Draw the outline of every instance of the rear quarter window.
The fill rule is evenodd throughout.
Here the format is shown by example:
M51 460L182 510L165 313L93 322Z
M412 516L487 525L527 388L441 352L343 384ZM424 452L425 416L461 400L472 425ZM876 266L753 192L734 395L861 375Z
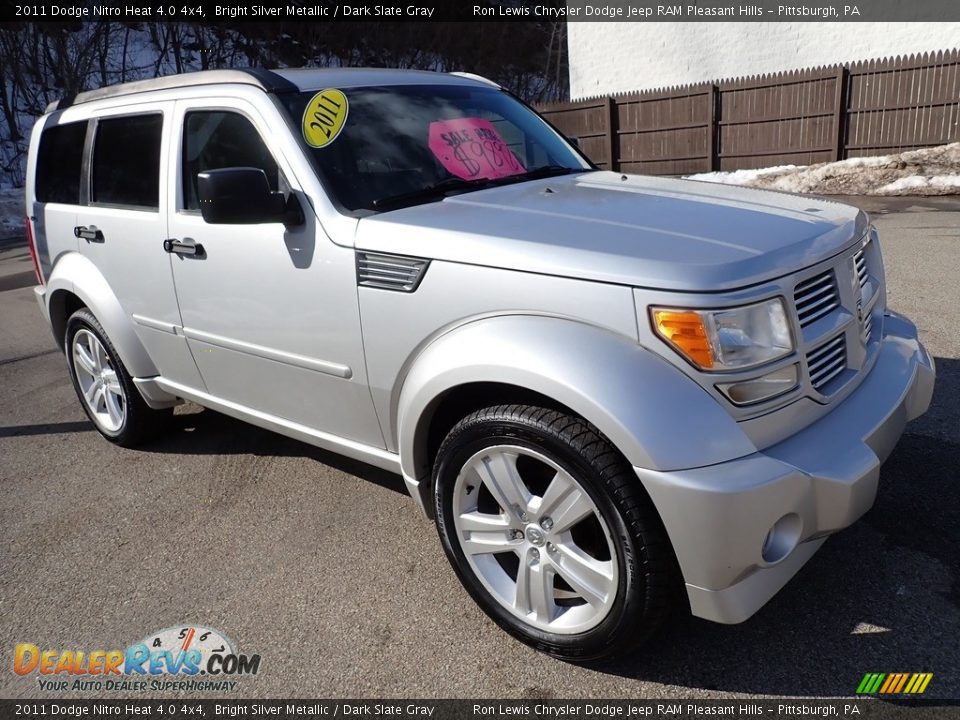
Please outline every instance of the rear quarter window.
M36 172L36 198L39 202L79 204L84 144L87 130L87 121L54 126L43 130L39 145Z
M97 125L92 164L91 201L95 203L155 210L159 209L159 185L160 151L163 117L159 114L100 119Z

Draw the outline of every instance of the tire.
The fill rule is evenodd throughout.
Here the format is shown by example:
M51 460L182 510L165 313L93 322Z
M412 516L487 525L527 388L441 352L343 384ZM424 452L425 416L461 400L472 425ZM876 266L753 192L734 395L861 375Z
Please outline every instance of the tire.
M483 611L511 635L541 651L574 662L605 660L631 652L661 626L673 607L683 602L677 593L679 574L671 545L654 506L626 461L599 431L584 420L552 410L522 405L502 405L476 411L456 424L441 444L434 463L433 494L438 533L448 558L463 585Z
M94 315L85 307L72 314L66 323L65 348L70 377L81 405L99 433L112 443L124 447L134 447L162 433L169 425L172 409L154 410L146 404L106 333Z

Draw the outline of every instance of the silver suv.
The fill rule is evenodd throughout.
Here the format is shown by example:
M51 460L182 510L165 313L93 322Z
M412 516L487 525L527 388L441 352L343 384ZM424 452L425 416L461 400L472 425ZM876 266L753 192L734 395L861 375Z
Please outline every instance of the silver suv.
M531 109L482 77L415 72L342 70L209 71L99 89L54 103L33 128L26 195L28 227L40 284L35 295L65 355L81 405L105 438L133 447L163 428L183 399L401 474L413 499L437 525L442 546L466 590L499 626L540 650L577 661L606 657L633 648L678 606L717 623L739 623L761 608L833 533L857 520L875 501L880 468L908 422L928 409L935 370L910 321L886 308L881 248L866 215L846 205L806 197L601 171Z

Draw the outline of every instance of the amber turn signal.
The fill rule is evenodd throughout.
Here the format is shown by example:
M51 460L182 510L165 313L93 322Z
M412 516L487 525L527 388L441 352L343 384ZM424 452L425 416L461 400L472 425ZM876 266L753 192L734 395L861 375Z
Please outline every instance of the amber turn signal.
M701 314L696 312L681 310L655 309L653 313L654 325L659 334L685 357L697 366L703 369L711 369L714 365L714 357Z

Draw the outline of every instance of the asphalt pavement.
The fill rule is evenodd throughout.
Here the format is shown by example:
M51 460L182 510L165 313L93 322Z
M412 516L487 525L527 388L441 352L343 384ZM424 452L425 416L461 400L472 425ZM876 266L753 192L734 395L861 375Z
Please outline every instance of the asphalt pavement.
M91 429L68 381L64 357L56 349L33 298L30 256L15 243L0 249L0 658L0 697L68 697L39 690L35 676L20 678L11 671L15 643L62 649L121 649L157 630L190 622L221 630L244 653L262 655L260 672L223 697L280 697L695 698L733 696L850 696L866 672L933 672L926 697L960 699L960 481L960 199L865 201L879 229L887 270L889 305L914 319L939 368L932 411L912 423L883 470L877 504L860 522L830 539L791 583L749 622L726 627L680 615L634 659L607 666L578 667L535 653L502 632L468 599L445 560L433 527L406 496L400 478L190 405L178 409L176 429L169 437L138 450L116 449Z

